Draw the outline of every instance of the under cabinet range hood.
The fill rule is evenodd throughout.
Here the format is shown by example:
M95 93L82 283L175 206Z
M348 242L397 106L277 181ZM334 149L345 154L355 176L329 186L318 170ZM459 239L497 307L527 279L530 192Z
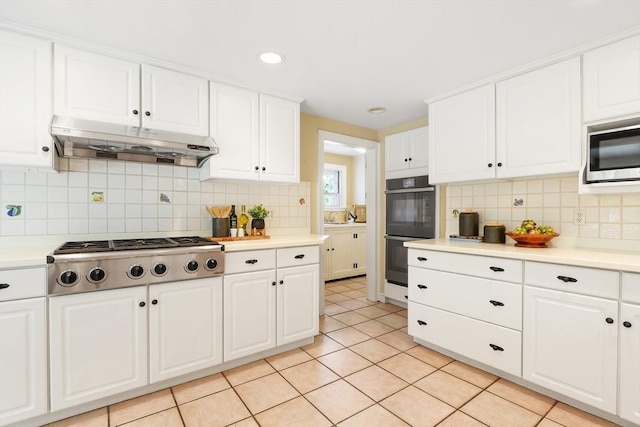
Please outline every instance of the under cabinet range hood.
M168 164L182 166L200 167L208 158L218 153L219 149L211 137L185 134L117 124L54 116L49 129L50 133L53 138L58 155L62 157L79 158L96 158Z

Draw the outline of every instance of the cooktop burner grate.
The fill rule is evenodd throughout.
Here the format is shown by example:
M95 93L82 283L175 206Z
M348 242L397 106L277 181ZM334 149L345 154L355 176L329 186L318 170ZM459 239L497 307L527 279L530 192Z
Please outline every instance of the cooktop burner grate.
M109 240L101 240L99 241L85 241L67 242L62 245L54 251L54 254L79 253L92 252L100 252L107 251L111 250L111 245Z
M144 238L142 239L129 239L113 240L113 250L127 250L148 249L165 248L178 247L179 244L170 239L166 238Z

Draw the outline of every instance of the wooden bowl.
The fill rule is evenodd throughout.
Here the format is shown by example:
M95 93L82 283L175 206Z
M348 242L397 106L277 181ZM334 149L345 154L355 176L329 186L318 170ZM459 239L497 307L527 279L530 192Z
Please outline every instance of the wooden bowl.
M547 243L551 240L559 235L558 233L548 234L516 234L510 231L504 233L511 238L516 241L515 246L521 247L536 248L542 248L547 247Z

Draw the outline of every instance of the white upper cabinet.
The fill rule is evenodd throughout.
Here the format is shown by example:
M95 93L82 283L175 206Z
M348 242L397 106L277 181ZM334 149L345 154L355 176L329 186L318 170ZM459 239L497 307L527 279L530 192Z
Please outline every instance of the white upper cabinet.
M423 175L428 175L428 127L423 127L387 136L385 139L385 170L387 179Z
M429 183L443 183L495 178L495 87L492 83L439 101L429 104Z
M580 115L580 61L578 57L559 63L500 82L496 86L496 177L505 178L573 172L578 172L580 165L581 130L582 123Z
M300 148L300 111L298 102L261 94L246 89L210 82L210 133L220 148L220 153L209 159L208 165L202 168L201 179L215 178L294 183L299 182Z
M140 64L111 57L62 46L56 44L54 64L54 114L61 116L85 119L178 132L201 135L208 135L208 81L204 79L153 66Z
M55 45L54 74L54 114L61 116L136 126L140 126L140 64L67 47Z
M142 65L142 99L143 113L142 120L143 126L156 129L200 135L209 135L208 90L208 81L203 79L166 69L148 65Z
M0 29L0 167L35 168L50 168L54 166L53 143L48 131L48 126L51 120L51 43L45 40Z
M639 35L584 53L583 60L584 122L590 122L610 118L640 114L640 35Z

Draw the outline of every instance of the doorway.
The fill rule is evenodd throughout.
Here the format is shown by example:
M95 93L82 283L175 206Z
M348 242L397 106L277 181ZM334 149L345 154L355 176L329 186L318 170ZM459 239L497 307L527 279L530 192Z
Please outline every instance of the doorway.
M359 175L354 184L356 193L364 193L364 202L366 210L367 251L366 258L367 262L366 273L366 295L368 300L377 301L379 293L379 274L380 245L376 243L379 241L379 209L380 197L379 185L380 169L379 152L380 144L376 141L368 140L321 130L319 131L318 154L318 186L317 227L316 233L324 234L325 192L322 184L325 160L325 145L332 151L347 153L354 156L363 156L364 163L363 172Z

